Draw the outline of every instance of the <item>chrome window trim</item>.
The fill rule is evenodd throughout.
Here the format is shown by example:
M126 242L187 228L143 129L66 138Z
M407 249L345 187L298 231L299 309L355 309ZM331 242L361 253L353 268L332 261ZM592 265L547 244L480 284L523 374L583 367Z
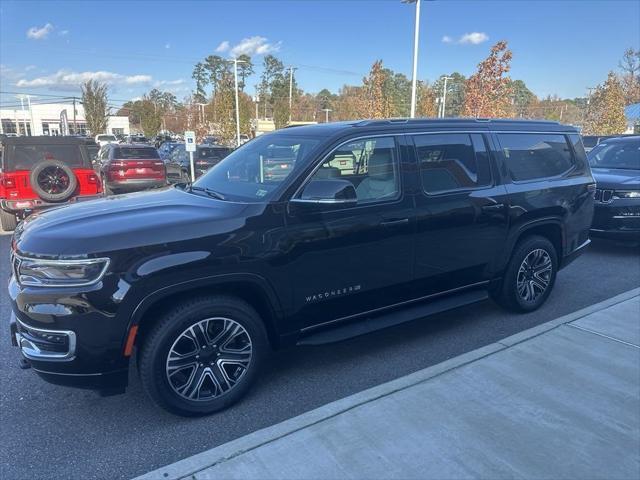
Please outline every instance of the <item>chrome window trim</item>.
M36 346L23 337L18 331L16 334L16 339L22 354L28 359L54 361L70 361L75 358L76 344L76 335L74 331L68 330L51 330L32 327L23 323L16 317L17 322L24 330L32 330L41 333L47 333L61 335L66 335L69 339L68 351L64 354L60 353L44 353ZM23 347L23 340L31 345L33 347Z
M23 256L13 253L14 261L13 260L14 273L17 282L21 285L32 287L45 288L57 288L78 287L91 286L101 281L105 274L110 264L110 258L106 257L85 259L68 260L44 259ZM60 285L51 284L51 285L20 282L20 278L19 269L20 263L24 260L35 261L39 261L44 264L61 265L84 265L104 262L104 267L94 281Z

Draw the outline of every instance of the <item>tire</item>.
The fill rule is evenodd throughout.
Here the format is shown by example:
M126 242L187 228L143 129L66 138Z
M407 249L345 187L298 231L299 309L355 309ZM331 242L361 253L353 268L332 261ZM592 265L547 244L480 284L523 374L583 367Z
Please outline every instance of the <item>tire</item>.
M221 295L199 297L186 301L164 315L145 337L139 353L138 369L144 389L157 405L175 414L186 416L206 415L226 408L238 401L248 390L254 381L269 351L269 345L264 326L259 316L251 306L237 298ZM225 334L229 340L215 341ZM203 327L208 333L203 335ZM199 341L194 340L197 333Z
M43 200L49 202L61 202L70 198L76 190L78 185L77 179L72 169L63 162L55 160L45 160L35 165L30 174L30 185L33 191Z
M557 253L555 248L549 240L543 237L535 235L524 238L516 245L514 252L505 272L501 285L492 294L493 299L506 309L517 312L531 312L541 307L547 299L551 292L555 282L558 266Z
M0 225L3 231L8 232L14 231L17 225L17 219L15 215L0 209Z

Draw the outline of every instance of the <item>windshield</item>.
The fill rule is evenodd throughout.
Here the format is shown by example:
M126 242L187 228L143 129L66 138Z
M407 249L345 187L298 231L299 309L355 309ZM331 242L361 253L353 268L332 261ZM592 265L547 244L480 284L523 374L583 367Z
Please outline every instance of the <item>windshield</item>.
M158 159L159 157L157 150L154 148L146 148L124 147L120 147L115 149L114 154L114 158L119 159Z
M196 153L196 158L206 160L219 160L225 157L229 154L231 150L227 148L198 147Z
M79 167L84 166L83 156L79 145L68 144L70 145L16 145L9 147L6 156L7 167L13 170L30 170L36 165L44 161L61 161L71 167Z
M609 142L605 141L601 143L588 153L588 157L591 167L596 168L629 169L633 169L640 170L640 136L637 140L629 141Z
M320 139L274 134L262 136L242 146L231 153L196 182L196 186L212 190L219 193L232 200L254 202L260 202L267 201L273 198L282 185L284 181L292 172L304 167L309 158L311 153L319 143Z

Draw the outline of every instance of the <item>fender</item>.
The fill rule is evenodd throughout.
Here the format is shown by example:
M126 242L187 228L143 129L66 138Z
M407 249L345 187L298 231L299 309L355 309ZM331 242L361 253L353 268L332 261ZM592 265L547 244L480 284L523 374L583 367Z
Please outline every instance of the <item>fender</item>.
M563 223L561 218L557 216L548 216L529 220L519 225L514 225L507 237L504 252L498 263L499 269L503 271L510 259L517 242L525 232L534 228L547 225L554 225L560 227L561 237L561 249L558 253L558 260L560 261L563 257L565 246L565 232L563 227Z
M181 292L198 288L219 285L232 282L248 282L254 284L266 294L271 308L276 317L281 316L283 311L281 303L272 286L265 278L259 275L251 273L231 273L202 277L174 284L164 286L147 295L141 300L133 310L127 330L127 332L135 325L137 325L149 308L157 302L170 295ZM276 325L270 325L277 333Z

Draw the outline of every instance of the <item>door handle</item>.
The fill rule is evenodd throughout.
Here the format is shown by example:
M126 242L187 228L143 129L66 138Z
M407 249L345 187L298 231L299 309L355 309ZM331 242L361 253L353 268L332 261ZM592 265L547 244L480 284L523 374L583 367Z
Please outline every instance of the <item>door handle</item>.
M484 212L490 213L493 212L499 212L503 210L505 206L504 204L496 204L494 205L484 206L480 209Z
M401 219L394 219L382 221L381 224L382 226L387 227L397 226L407 224L409 223L409 218L405 218Z

